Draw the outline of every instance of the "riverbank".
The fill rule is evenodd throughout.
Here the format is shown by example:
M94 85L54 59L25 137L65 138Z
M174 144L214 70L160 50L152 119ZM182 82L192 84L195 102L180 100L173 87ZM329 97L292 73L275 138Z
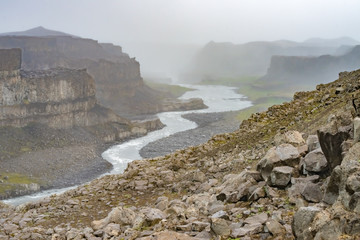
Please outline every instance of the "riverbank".
M69 129L55 129L39 124L31 124L23 128L5 127L0 128L0 199L4 199L26 195L49 189L69 187L81 184L89 181L109 171L113 168L112 164L101 157L102 152L112 145L145 135L148 132L159 129L163 127L162 123L157 119L153 120L132 122L130 129L128 125L123 126L115 123L104 124L88 127L76 127Z
M228 132L232 132L238 129L240 122L236 118L240 111L233 111L231 112L201 113L193 113L182 115L182 117L189 120L194 122L198 125L197 128L177 133L150 143L141 149L140 152L141 157L146 158L150 158L162 156L169 154L177 150L185 148L190 146L194 146L199 145L206 142L213 136L219 134Z

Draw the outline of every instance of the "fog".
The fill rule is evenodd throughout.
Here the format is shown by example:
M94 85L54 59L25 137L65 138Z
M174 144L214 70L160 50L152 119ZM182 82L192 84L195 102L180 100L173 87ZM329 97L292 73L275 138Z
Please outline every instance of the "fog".
M122 46L124 50L140 62L143 74L164 74L170 75L182 71L196 52L207 43L211 41L241 43L263 40L270 41L285 39L295 41L303 41L311 37L332 38L347 36L360 40L360 34L358 30L360 1L354 0L258 0L133 0L78 0L74 1L66 0L59 1L37 0L12 0L0 2L1 10L0 32L21 31L40 26L103 42L111 42Z

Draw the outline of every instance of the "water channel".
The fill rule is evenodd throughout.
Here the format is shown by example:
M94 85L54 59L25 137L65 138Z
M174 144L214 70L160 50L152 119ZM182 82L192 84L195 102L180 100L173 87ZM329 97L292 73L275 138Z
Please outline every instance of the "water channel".
M122 143L111 147L104 152L103 151L102 157L113 164L113 170L107 174L121 174L126 168L128 163L134 160L141 159L139 152L141 148L145 146L149 143L171 135L175 133L196 128L197 124L181 117L181 115L189 113L206 113L219 112L236 111L251 106L251 102L247 100L244 96L237 93L234 88L223 86L191 85L183 85L185 87L194 89L196 90L187 92L179 99L201 98L208 107L207 109L175 112L165 112L157 114L162 123L166 125L165 127L159 130L151 132L145 136ZM37 200L53 194L58 194L70 189L77 187L75 186L71 187L59 189L53 189L25 196L4 200L6 204L16 205Z

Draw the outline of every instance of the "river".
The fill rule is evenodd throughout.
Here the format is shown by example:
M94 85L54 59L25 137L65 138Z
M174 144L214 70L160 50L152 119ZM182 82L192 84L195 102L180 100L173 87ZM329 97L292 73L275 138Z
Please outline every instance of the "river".
M208 107L207 109L196 110L176 112L165 112L157 114L159 118L166 126L159 130L151 132L145 136L122 143L111 147L102 154L102 157L113 164L113 170L106 174L120 174L125 170L129 162L142 158L139 153L140 149L147 145L149 143L171 135L175 133L192 129L197 128L197 124L181 117L181 115L189 113L206 113L217 112L236 111L251 106L251 102L246 99L243 95L236 93L234 88L223 86L185 85L181 85L196 90L187 92L179 99L201 98ZM58 189L53 189L25 196L4 200L5 203L13 205L18 205L23 203L35 201L53 194L58 194L76 187L77 186Z

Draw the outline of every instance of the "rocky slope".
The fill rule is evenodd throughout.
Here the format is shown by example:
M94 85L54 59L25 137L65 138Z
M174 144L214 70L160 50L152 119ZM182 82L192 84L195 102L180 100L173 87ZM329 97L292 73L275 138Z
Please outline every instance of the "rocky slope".
M134 58L130 58L129 55L123 52L121 47L110 44L99 43L94 40L81 38L44 29L36 29L33 31L28 31L17 33L9 33L0 37L0 48L21 48L23 51L23 58L22 67L26 70L40 70L59 67L68 68L86 68L89 74L95 79L96 91L96 96L100 104L113 110L122 116L129 116L153 113L163 111L163 107L162 103L163 97L161 93L145 85L140 73L140 65ZM176 111L178 106L176 102L171 109Z
M20 70L21 62L21 49L0 49L0 175L6 177L0 183L0 198L17 195L40 190L40 188L57 187L83 182L110 169L111 165L101 158L100 155L105 143L124 140L133 137L141 136L152 130L157 129L163 126L158 119L147 121L132 122L117 115L111 110L96 103L94 79L84 70L79 70L60 68L47 70L29 71ZM62 156L67 152L67 157Z
M318 85L315 91L295 93L293 101L271 107L265 112L253 114L248 120L243 121L238 131L215 136L204 144L178 151L163 157L131 162L123 175L106 176L58 196L53 196L35 203L14 207L3 205L1 209L0 236L4 239L191 239L356 239L360 236L359 187L359 118L352 119L359 113L353 107L352 98L357 109L360 93L360 71L341 73L339 80L325 85Z

